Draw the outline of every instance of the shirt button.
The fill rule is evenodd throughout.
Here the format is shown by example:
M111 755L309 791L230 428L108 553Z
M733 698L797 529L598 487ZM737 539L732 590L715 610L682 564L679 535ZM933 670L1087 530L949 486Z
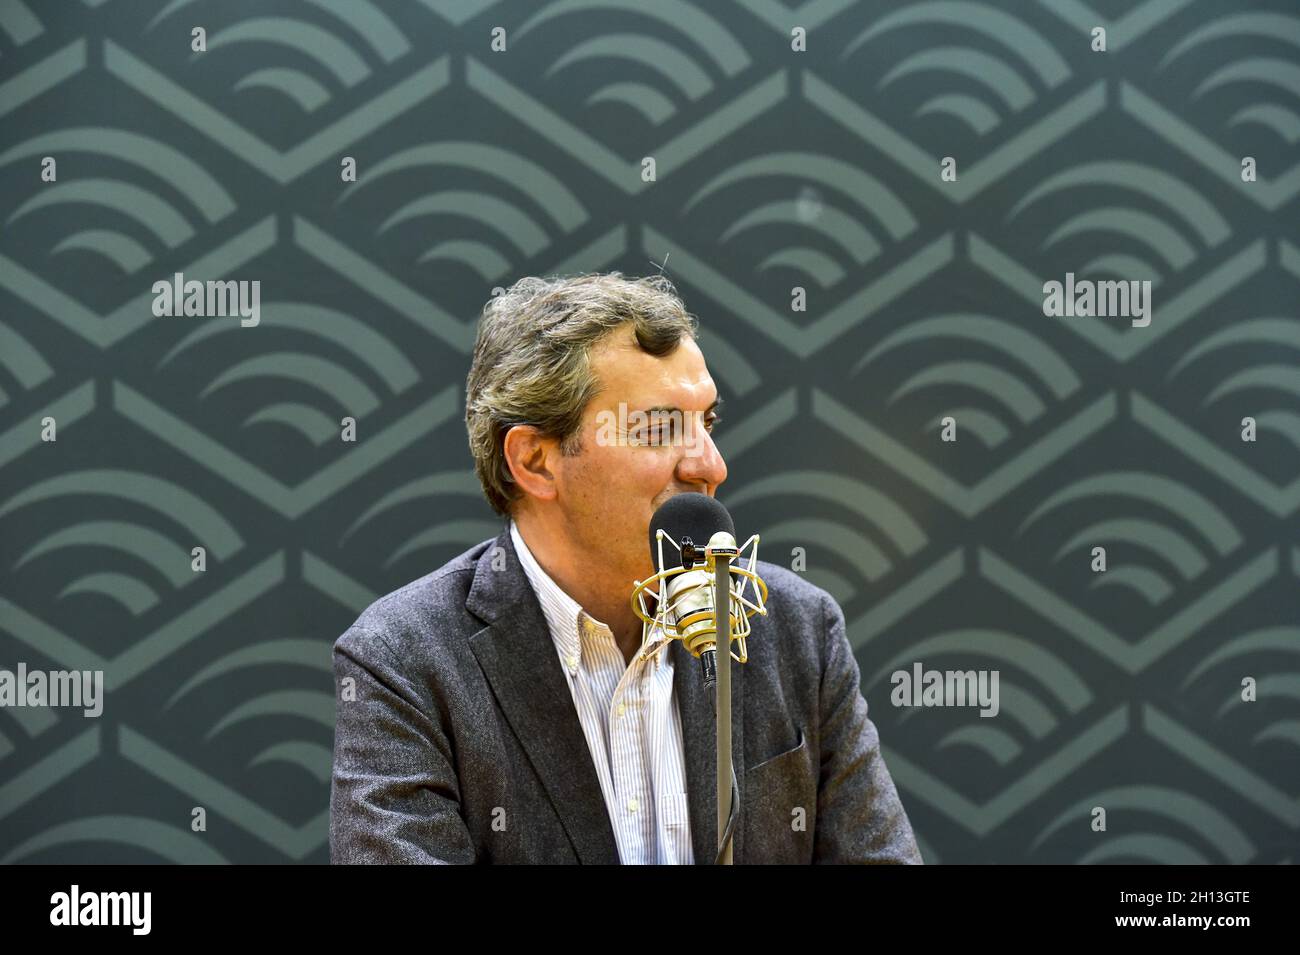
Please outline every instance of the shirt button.
M630 813L635 813L639 807L639 801L635 798L631 798L628 802L628 809Z
M617 715L621 718L624 714L626 709L626 705L621 702L617 708Z

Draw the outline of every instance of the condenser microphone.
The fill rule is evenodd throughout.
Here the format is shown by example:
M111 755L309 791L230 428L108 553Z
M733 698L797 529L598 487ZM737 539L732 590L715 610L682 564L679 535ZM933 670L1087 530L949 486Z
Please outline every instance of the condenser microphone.
M680 493L659 507L650 521L649 536L652 562L658 558L660 530L679 545L664 554L663 570L683 568L683 572L665 579L663 585L668 619L675 623L685 646L701 660L705 686L711 688L716 680L716 617L713 576L705 566L705 547L718 532L725 534L733 547L735 539L734 523L727 509L713 497L700 493Z
M653 645L644 639L645 652L652 652L669 639L680 639L693 655L701 659L706 687L712 688L715 682L718 621L714 583L716 567L720 564L730 567L729 636L737 640L742 650L737 662L746 662L744 639L748 634L748 616L766 612L762 602L766 595L766 586L753 572L758 539L756 534L742 549L736 547L734 523L725 506L706 494L690 492L676 495L658 508L648 525L651 558L658 571L648 582L638 582L633 602L646 595L646 584L658 582L657 604L653 620L647 616L643 598L639 615L646 623L657 624L663 637ZM730 562L752 544L753 549L748 570ZM749 603L743 597L748 578L753 578L758 604Z

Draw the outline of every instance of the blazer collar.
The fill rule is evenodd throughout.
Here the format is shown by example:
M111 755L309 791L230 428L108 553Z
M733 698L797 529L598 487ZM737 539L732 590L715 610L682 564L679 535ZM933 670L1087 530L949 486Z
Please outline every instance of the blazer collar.
M522 567L507 525L479 558L465 607L488 625L470 637L470 645L506 717L541 780L581 863L618 864L617 845L595 767L543 611ZM674 653L674 693L681 717L693 853L696 864L712 864L717 850L716 793L716 736L714 707L702 684L699 663L678 640L662 651ZM732 743L734 752L743 754L743 667L732 664ZM737 825L733 855L736 862L742 861L742 832ZM743 786L744 764L736 759L737 781Z
M617 846L592 758L540 605L527 580L506 527L479 559L466 604L467 609L489 624L470 638L471 648L502 709L546 791L581 863L618 864Z

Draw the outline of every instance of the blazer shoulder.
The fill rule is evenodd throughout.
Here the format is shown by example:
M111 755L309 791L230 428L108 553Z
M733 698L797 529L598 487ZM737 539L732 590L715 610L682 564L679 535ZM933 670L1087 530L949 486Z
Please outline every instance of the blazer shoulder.
M496 539L488 539L477 544L453 558L437 569L378 598L363 610L348 629L335 643L336 648L346 640L368 642L367 638L380 637L394 653L401 654L405 643L413 639L427 640L430 634L440 635L465 629L471 619L465 607L466 601L479 559Z
M822 605L828 602L833 605L838 606L833 596L826 590L810 582L802 575L783 566L758 559L755 569L756 573L768 586L768 604L790 608L803 615L815 612L820 614Z
M832 608L839 610L838 604L829 592L809 581L799 573L773 563L758 560L755 570L768 587L767 617L776 634L782 634L782 642L795 641L786 649L800 654L819 657L828 627L828 614ZM795 646L803 648L796 651Z

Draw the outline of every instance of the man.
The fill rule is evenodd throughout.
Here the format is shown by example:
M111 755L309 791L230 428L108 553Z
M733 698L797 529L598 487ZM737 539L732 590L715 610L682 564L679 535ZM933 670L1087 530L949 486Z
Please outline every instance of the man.
M477 473L489 503L508 523L500 534L371 605L334 644L334 666L339 689L331 805L331 858L336 862L713 863L717 849L714 711L694 657L676 640L652 656L642 655L642 624L630 605L633 584L653 574L647 531L655 509L679 492L716 493L728 470L711 437L722 401L696 340L697 324L662 276L630 280L616 273L546 281L527 277L485 306L467 386L466 420ZM881 755L840 609L830 595L786 569L759 560L755 568L769 586L768 615L753 617L746 665L732 665L733 750L741 803L733 845L734 862L922 862L908 820Z

